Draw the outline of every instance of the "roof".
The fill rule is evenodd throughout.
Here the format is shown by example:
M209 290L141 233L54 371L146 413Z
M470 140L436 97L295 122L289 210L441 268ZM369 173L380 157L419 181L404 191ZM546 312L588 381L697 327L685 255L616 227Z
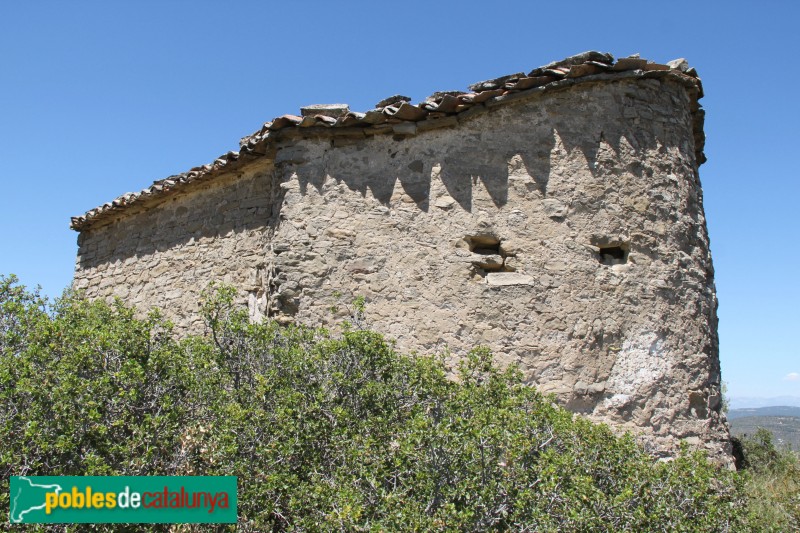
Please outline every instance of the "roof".
M472 84L467 91L436 92L417 105L412 104L410 98L400 95L391 96L376 104L375 109L365 112L352 112L346 104L314 105L302 108L300 115L284 115L264 124L259 130L240 140L240 151L227 152L209 164L193 168L186 172L156 181L150 186L136 193L126 193L111 201L72 218L70 227L79 232L134 206L143 206L151 201L184 189L190 183L207 180L239 168L256 159L266 156L278 140L322 136L358 138L381 134L412 135L426 130L457 125L461 121L483 110L544 92L563 89L581 83L621 79L670 77L695 90L695 103L691 110L694 117L694 138L698 165L705 162L703 125L704 113L696 100L702 97L702 84L695 70L682 58L661 65L636 56L615 60L611 54L589 51L534 69L528 73L520 72Z

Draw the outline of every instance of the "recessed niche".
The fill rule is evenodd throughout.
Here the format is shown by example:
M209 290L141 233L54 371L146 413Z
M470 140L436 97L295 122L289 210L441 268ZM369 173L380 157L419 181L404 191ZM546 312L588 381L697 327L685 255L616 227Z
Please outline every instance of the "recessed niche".
M506 259L508 255L503 250L501 244L501 239L493 236L482 235L480 236L467 236L464 240L468 245L471 252L480 256L484 256L484 258L478 259L472 261L473 266L477 268L480 274L482 275L488 272L513 272L514 269L506 265Z
M465 239L469 246L470 251L482 255L487 255L500 254L500 239L492 236L467 236Z
M629 245L626 243L611 243L597 246L599 250L597 254L600 262L605 265L617 265L627 263L629 251Z

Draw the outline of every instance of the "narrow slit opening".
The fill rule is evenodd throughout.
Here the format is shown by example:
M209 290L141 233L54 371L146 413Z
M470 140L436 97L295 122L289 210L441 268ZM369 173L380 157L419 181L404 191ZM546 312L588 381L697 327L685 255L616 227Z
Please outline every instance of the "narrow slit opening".
M598 258L601 264L610 265L626 264L628 259L629 247L627 243L614 243L616 244L599 245Z

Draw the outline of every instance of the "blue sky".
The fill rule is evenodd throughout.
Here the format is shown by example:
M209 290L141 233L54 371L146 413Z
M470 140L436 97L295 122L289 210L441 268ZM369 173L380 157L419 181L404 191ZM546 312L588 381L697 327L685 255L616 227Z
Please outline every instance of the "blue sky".
M417 101L437 90L464 89L472 82L524 70L592 48L620 57L635 53L660 62L684 56L697 68L704 82L708 163L700 168L718 287L723 377L732 396L800 396L800 354L794 334L798 327L800 293L797 200L800 196L797 166L800 113L797 23L800 19L800 4L793 2L605 2L329 2L217 2L161 1L127 2L3 2L0 6L0 222L3 228L0 273L16 273L26 285L39 285L53 297L71 282L78 235L68 229L69 217L164 177L213 160L266 121L312 103L344 102L363 112L388 95L402 92Z

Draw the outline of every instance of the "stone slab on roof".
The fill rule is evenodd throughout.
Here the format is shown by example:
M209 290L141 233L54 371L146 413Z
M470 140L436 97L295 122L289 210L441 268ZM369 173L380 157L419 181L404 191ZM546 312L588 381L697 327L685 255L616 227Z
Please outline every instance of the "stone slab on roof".
M706 161L703 151L705 139L703 131L704 111L695 101L703 97L702 85L696 71L683 58L660 64L635 56L615 60L611 54L589 51L524 72L502 76L470 85L468 91L439 91L414 106L408 96L394 95L382 100L375 108L366 112L354 112L345 104L319 104L302 107L300 115L287 114L267 122L257 131L241 139L239 152L230 151L210 163L158 181L138 192L125 193L117 198L71 219L71 230L82 231L123 211L181 190L190 183L209 179L238 168L267 154L274 141L289 138L319 137L323 135L357 137L381 134L413 135L426 130L457 125L459 121L485 109L544 92L563 89L579 83L609 81L620 79L670 77L697 91L693 109L696 156L698 165Z

